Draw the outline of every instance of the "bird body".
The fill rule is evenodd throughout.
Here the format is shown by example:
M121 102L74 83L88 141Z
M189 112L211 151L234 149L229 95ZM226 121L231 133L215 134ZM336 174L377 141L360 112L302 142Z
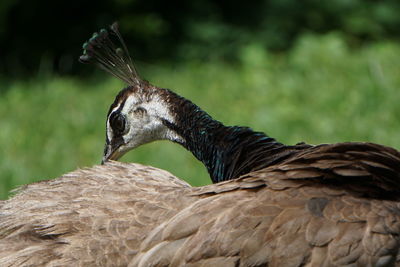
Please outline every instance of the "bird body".
M134 260L134 266L399 266L400 196L399 192L400 154L395 150L371 144L360 144L348 143L347 154L342 153L343 145L323 145L276 165L243 176L237 179L194 189L195 194L202 198L156 228L144 241L141 246L141 253ZM359 161L355 165L353 157L357 157ZM384 171L385 175L378 175Z
M399 183L400 153L392 149L364 143L356 144L348 143L347 153L342 153L343 146L321 145L284 162L245 175L236 179L202 187L194 188L165 171L143 165L114 162L109 162L104 165L75 171L56 179L24 186L10 199L4 202L0 211L0 266L349 266L398 266L400 222ZM353 157L360 160L355 165Z

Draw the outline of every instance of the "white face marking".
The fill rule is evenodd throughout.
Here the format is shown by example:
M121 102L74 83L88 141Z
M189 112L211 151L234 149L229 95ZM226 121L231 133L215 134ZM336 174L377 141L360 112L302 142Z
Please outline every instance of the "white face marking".
M117 149L117 153L121 155L143 144L158 140L169 140L182 143L183 142L183 138L163 124L163 120L166 120L173 124L175 121L170 111L168 104L164 101L160 95L154 94L149 101L143 101L141 97L134 94L131 94L126 100L121 110L121 104L117 105L110 113L110 115L115 112L120 109L121 114L125 116L127 122L126 127L128 128L123 136L124 144ZM115 137L109 121L110 116L107 120L107 131L109 142Z
M107 119L106 125L107 137L108 140L107 141L109 144L110 142L111 141L113 137L113 133L112 129L110 125L109 119L111 114L117 110L118 110L121 104L121 103L119 104L113 109L112 110L109 114L108 118Z

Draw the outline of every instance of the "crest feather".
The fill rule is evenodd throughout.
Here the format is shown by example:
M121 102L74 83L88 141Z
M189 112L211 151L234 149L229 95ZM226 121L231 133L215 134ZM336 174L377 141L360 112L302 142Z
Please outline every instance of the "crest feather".
M96 31L88 41L83 44L83 55L80 56L79 61L82 63L93 63L109 73L125 82L129 85L136 86L141 85L143 81L139 77L135 68L124 41L119 31L119 27L117 21L111 25L109 29L102 29L97 33Z

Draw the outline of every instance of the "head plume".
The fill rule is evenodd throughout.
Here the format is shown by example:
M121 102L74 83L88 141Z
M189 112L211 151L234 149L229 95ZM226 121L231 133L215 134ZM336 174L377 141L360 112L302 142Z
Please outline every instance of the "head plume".
M109 30L101 29L98 34L96 31L89 40L83 44L83 55L80 56L79 61L82 63L93 63L114 76L124 81L129 85L136 86L141 85L142 81L138 75L122 37L118 29L118 23L116 22L110 26Z

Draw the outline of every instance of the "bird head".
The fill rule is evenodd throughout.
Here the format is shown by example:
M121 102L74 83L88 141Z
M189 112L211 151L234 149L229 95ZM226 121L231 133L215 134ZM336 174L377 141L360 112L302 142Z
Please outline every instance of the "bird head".
M127 152L141 145L157 140L167 139L177 142L181 142L181 137L168 126L175 124L173 113L170 106L172 92L166 89L158 88L143 80L139 77L123 40L119 32L117 23L114 23L109 30L103 29L98 33L94 33L92 37L83 46L83 55L78 59L83 63L93 63L111 74L127 83L128 86L119 92L109 110L106 123L106 143L103 156L103 163L108 160L117 160Z

